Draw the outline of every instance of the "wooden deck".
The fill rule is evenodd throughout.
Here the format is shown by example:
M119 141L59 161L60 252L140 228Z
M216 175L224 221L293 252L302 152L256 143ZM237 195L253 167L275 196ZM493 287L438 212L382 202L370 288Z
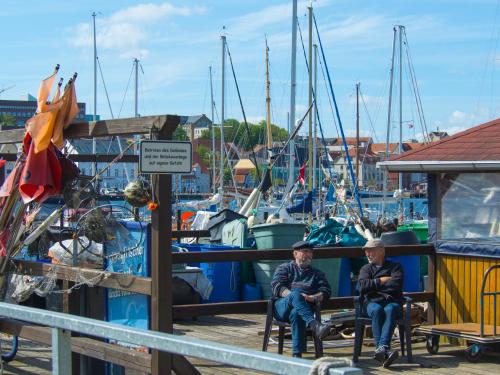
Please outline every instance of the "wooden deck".
M358 365L367 374L389 374L397 372L440 375L453 373L455 375L463 374L472 375L499 373L500 365L500 355L496 353L486 354L479 363L473 364L465 360L462 347L447 345L442 345L438 355L431 355L427 353L424 342L414 342L414 364L407 364L404 357L399 359L388 369L383 369L370 357L373 347L363 346L363 354ZM174 324L175 333L254 349L260 349L262 337L258 334L264 327L264 315L240 315L201 317L196 320L178 321ZM33 374L50 374L51 365L50 360L51 352L49 347L22 340L20 344L20 349L15 360L4 366L4 374L14 374L18 375ZM194 358L190 358L202 374L219 374L223 375L232 374L245 375L258 373L254 371L234 368L215 363ZM352 353L352 342L348 340L334 340L325 342L325 356L350 357ZM285 341L285 355L290 355L290 341ZM270 351L275 352L277 348L277 344L270 344ZM303 357L313 359L313 353L308 353Z

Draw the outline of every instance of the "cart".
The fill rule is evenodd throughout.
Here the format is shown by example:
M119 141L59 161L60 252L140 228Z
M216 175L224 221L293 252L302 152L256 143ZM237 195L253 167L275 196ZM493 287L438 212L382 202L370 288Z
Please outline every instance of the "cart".
M468 361L474 363L480 360L485 350L492 344L500 343L500 326L497 326L496 318L497 308L497 297L500 293L500 291L493 291L485 292L485 288L486 282L491 271L495 269L500 269L500 265L493 265L487 269L483 278L482 283L480 297L480 323L466 323L444 324L421 326L416 329L416 332L423 334L427 337L426 345L427 351L431 354L437 354L439 349L439 340L441 336L457 338L466 340L467 347L465 350L465 356ZM488 325L484 324L484 299L493 295L493 308L494 312L493 325Z

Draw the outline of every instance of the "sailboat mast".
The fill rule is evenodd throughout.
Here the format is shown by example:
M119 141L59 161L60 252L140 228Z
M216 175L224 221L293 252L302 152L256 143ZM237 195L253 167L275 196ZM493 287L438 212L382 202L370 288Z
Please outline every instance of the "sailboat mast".
M224 140L224 128L225 96L225 69L226 47L226 36L222 34L221 38L222 44L222 62L221 85L221 112L220 135L220 187L223 191L224 177L224 156L225 152L224 151L225 147Z
M313 189L313 129L312 123L313 117L313 111L311 111L308 116L309 129L308 136L308 171L309 169L308 178L308 190L310 193ZM308 106L310 107L312 103L312 84L313 80L312 63L311 65L312 59L312 13L313 11L312 6L308 6L309 29L309 33L308 37L309 41L308 46L308 59L310 68L309 71L309 87Z
M402 88L403 90L402 81L403 62L402 59L402 31L405 26L399 25L399 61L400 65L399 70L399 154L403 153L402 136L402 130L403 132L402 123ZM399 173L399 189L402 190L403 188L403 182L402 177L403 177L402 173Z
M135 79L135 86L134 105L134 117L139 117L138 108L138 70L139 60L136 58L134 58L133 63L134 61Z
M215 147L215 143L214 116L214 104L215 106L213 95L212 69L211 65L210 67L209 65L210 86L211 94L211 127L212 149L212 182L213 192L215 195L216 191L216 186L215 181L216 171L215 154L216 156Z
M392 95L393 87L394 65L395 52L396 36L396 29L394 26L393 31L393 42L391 63L389 95L388 110L387 127L386 138L385 155L385 159L388 159L390 154L390 149L389 151L390 143L391 117ZM386 169L384 169L383 178L383 186L382 209L382 214L385 215L385 204L387 188L388 173Z
M269 48L267 44L267 38L266 40L266 115L267 137L267 146L269 154L272 150L272 132L271 128L270 109L271 98L270 95L270 91L269 68Z
M356 180L359 185L360 178L359 171L359 146L360 142L359 135L359 91L360 85L359 81L356 85Z
M296 59L297 25L297 0L293 0L292 4L292 37L291 60L291 83L290 106L289 122L290 130L290 134L292 133L295 127L295 110L296 88ZM293 139L289 142L289 152L290 156L289 165L289 174L288 178L287 189L291 189L294 182L295 166L294 158L295 148L295 143Z
M320 184L318 183L321 179L317 179L318 159L317 147L316 141L317 143L317 97L315 97L316 101L315 104L315 108L312 109L313 113L313 140L314 144L313 151L313 186L316 187ZM318 53L316 44L313 45L314 53L314 92L316 96L318 91L317 82L317 61ZM321 189L318 189L319 198L321 199Z
M94 68L94 108L93 121L97 121L97 59L96 36L96 24L95 19L97 14L94 12L92 13L93 21L93 46L94 54L93 58ZM92 150L94 156L97 152L96 147L96 139L94 136L92 139ZM96 175L96 164L92 162L92 175Z

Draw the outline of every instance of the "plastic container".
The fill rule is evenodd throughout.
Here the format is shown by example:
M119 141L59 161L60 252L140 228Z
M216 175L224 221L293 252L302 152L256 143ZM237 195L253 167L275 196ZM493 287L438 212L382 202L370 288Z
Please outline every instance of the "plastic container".
M252 229L257 246L257 249L289 249L294 243L303 239L305 231L306 225L301 223L276 223L272 224L263 224L252 227ZM271 296L271 281L277 266L288 261L284 260L270 260L268 261L259 261L253 263L256 281L261 288L263 298L268 300Z
M247 229L247 219L237 219L225 224L222 229L222 243L226 245L235 246L242 248L246 246L248 230Z
M272 296L271 285L271 281L273 276L276 269L279 265L288 262L285 260L271 260L267 261L263 261L253 262L253 266L255 274L256 284L261 287L262 295L263 299L268 299Z
M416 255L411 255L409 256L396 256L388 257L389 260L400 263L402 266L404 274L403 283L403 292L414 292L421 291L420 272L420 256ZM399 231L397 232L386 232L381 235L381 239L385 245L402 245L419 244L419 241L414 231Z
M334 258L330 259L313 259L312 266L324 272L331 288L331 297L344 296L351 296L352 289L350 276L351 272L351 262L349 258Z
M398 225L397 231L402 231L409 230L415 233L420 243L425 244L428 242L428 224L425 220L424 222L415 222L399 226ZM420 256L420 277L422 278L428 274L428 260L427 256Z
M251 227L257 245L257 249L285 249L290 248L294 243L303 239L305 232L306 225L302 223L275 223L273 224L262 224Z
M240 266L239 262L220 262L216 263L201 263L200 267L205 275L211 282L213 286L213 290L211 295L208 300L202 300L206 303L219 302L232 302L240 300ZM223 245L201 245L201 252L212 251L216 251L238 249L240 247Z
M260 285L254 284L245 283L244 285L243 283L242 294L242 300L245 301L250 301L261 300L262 298L262 293Z
M201 252L201 247L205 245L203 244L197 244L179 243L171 243L176 246L187 249L190 252ZM195 267L200 267L200 263L198 262L196 263L189 263L186 265L190 266Z

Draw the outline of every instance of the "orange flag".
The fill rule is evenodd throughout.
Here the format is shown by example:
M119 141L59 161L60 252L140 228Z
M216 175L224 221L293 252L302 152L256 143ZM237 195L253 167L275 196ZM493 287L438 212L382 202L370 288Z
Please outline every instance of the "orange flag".
M62 104L57 114L53 129L52 138L52 142L58 149L62 149L64 145L63 130L68 127L71 122L76 116L78 114L79 110L77 103L75 85L74 79L68 85L65 90L61 99Z
M26 122L26 128L34 143L34 152L37 153L48 148L51 140L58 111L62 105L62 102L58 96L60 95L56 92L57 97L55 96L51 103L47 103L58 69L57 66L54 74L42 81L39 88L38 97L38 108L36 114Z

